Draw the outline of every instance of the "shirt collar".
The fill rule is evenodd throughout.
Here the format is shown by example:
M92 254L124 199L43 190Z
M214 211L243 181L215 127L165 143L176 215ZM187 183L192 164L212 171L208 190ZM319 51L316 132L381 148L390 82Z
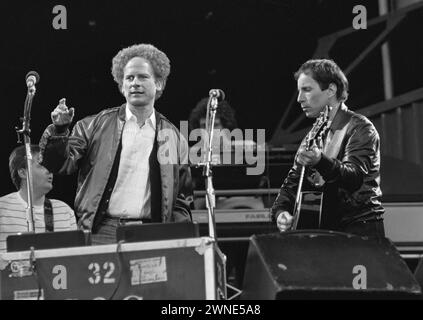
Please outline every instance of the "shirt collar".
M18 200L19 201L24 205L25 205L27 208L28 204L22 197L20 193L20 190L19 190L16 192ZM38 205L33 204L33 207L36 208L43 208L44 205L40 205L36 206ZM42 198L43 200L43 204L45 200L45 196L43 196Z
M153 111L150 117L146 119L146 123L150 124L150 125L155 131L156 127L156 121L155 110L153 107ZM125 120L128 121L132 118L133 118L135 122L137 122L137 118L136 115L133 114L129 108L127 104L125 110Z

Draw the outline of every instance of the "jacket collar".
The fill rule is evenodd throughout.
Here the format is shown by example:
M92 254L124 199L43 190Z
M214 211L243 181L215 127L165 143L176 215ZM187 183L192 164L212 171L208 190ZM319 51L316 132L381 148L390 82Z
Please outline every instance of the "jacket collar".
M127 103L123 104L119 107L118 113L118 117L121 121L125 121L126 111L126 104Z
M342 102L336 113L330 126L331 131L333 132L343 127L350 119L350 113L347 106L343 103Z
M118 117L121 121L125 122L126 116L126 102L119 107L118 113ZM165 120L167 118L165 117L155 109L156 124L156 128L158 128L160 129L161 124L161 120Z

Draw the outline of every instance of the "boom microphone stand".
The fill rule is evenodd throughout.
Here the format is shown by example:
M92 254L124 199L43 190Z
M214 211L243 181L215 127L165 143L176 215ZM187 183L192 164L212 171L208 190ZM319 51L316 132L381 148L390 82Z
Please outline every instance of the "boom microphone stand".
M29 217L27 217L28 229L29 232L35 232L35 228L33 212L33 191L32 168L32 155L31 151L30 128L30 119L31 113L32 101L35 95L36 90L35 85L39 81L39 77L38 73L34 71L30 71L26 76L27 92L24 107L24 114L22 119L22 128L20 129L16 128L17 133L18 137L18 143L22 143L20 135L23 135L26 153L27 171L26 169L27 176L28 208Z
M212 89L209 93L209 99L207 105L206 125L207 139L204 140L204 145L203 150L207 150L206 151L204 162L199 164L203 167L203 176L205 177L206 195L206 204L208 211L209 232L209 236L215 241L217 241L215 215L214 211L215 205L215 191L213 186L212 167L212 145L214 129L215 116L218 104L218 99L224 100L224 94L222 90L218 89Z

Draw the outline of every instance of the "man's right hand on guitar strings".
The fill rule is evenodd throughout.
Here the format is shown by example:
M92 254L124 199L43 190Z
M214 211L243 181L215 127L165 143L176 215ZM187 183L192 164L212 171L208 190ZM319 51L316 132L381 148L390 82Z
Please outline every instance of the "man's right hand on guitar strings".
M286 211L281 211L283 212L280 212L276 220L278 229L282 232L284 232L290 229L292 225L293 221L293 217L290 213Z

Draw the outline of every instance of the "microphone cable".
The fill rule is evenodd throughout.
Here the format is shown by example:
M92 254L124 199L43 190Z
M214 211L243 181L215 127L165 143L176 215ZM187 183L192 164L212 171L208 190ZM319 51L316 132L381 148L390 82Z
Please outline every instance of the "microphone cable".
M30 248L30 252L29 261L32 274L34 276L37 283L37 300L40 300L42 293L41 283L40 278L37 271L36 264L35 253L35 249L32 245Z
M123 260L123 254L121 246L124 242L125 244L125 240L121 240L117 242L116 252L117 258L117 269L119 273L118 274L117 281L114 289L112 293L108 299L106 300L112 300L115 296L117 292L121 282L123 270L124 261Z

